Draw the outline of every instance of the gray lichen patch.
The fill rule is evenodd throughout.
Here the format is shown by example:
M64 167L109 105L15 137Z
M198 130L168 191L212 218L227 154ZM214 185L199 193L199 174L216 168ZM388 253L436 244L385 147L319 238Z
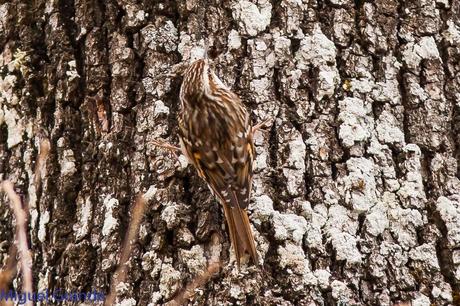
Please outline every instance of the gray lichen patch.
M400 126L400 124L396 118L391 112L384 110L380 115L376 123L376 131L378 139L382 143L394 144L401 145L405 143L404 134Z
M246 0L239 0L232 8L232 13L233 17L238 23L239 28L243 34L254 36L266 29L266 28L270 23L271 16L272 6L270 2L265 0L257 1L257 4Z
M421 172L421 154L420 149L417 145L409 144L403 148L406 157L403 164L401 165L404 170L405 174L405 179L401 181L401 186L397 193L404 207L409 207L424 208L426 201L426 196L424 188L423 180Z
M140 30L140 35L141 33L142 44L144 48L147 48L152 50L159 51L163 49L167 52L171 52L177 50L178 32L172 21L167 19L158 19L156 23L148 25Z
M456 248L460 246L460 232L458 229L460 226L460 196L456 195L449 198L443 196L438 198L436 204L436 208L439 213L441 218L445 225L447 229L447 237L449 245L452 249Z
M345 202L351 206L353 210L359 213L366 212L371 207L375 205L377 201L377 197L376 182L374 174L376 170L376 165L371 160L364 158L352 158L347 161L347 169L349 173L343 180L344 184L345 198Z
M9 109L4 104L2 115L3 122L5 122L7 126L8 130L8 134L7 143L8 148L12 148L22 142L25 129L24 123L17 111L13 108Z
M181 250L179 254L181 260L190 272L193 275L197 275L204 272L207 267L207 260L205 256L203 248L199 245L195 245L189 250Z
M181 273L177 270L173 268L173 266L165 261L162 265L160 276L159 286L160 292L164 299L168 299L172 297L175 292L180 288Z
M311 36L307 36L300 41L300 46L295 56L297 67L302 70L307 69L310 65L318 69L317 81L318 85L315 94L316 100L321 101L324 97L333 96L337 85L340 83L340 76L335 65L336 59L336 48L333 42L328 39L321 31L319 27L315 27L315 33Z
M345 147L350 148L363 142L367 141L370 137L374 125L374 121L370 114L372 110L370 105L357 98L346 98L339 102L340 113L338 118L340 123L339 137Z
M281 158L283 175L286 181L287 191L291 196L298 196L303 192L304 188L305 157L306 153L306 147L301 134L293 128L288 126L282 126L279 132L279 142L283 144L287 144L279 153Z
M273 216L274 238L281 242L282 241L290 240L296 245L301 245L303 240L304 235L307 229L307 221L303 217L292 214L282 214L275 212Z

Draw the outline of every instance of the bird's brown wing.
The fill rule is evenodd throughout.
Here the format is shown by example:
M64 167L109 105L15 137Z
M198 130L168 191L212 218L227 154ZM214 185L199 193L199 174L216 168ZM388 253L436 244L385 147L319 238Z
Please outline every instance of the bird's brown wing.
M196 169L198 173L207 183L210 188L223 205L232 243L236 254L238 266L244 253L248 252L254 262L258 263L254 240L246 211L249 202L252 182L252 167L254 152L251 130L248 118L238 124L224 128L227 135L221 135L220 129L225 122L217 122L214 131L212 121L208 117L206 129L199 131L199 124L194 123L195 132L211 133L206 137L201 136L199 140L194 140L190 133L190 128L187 132L190 139L182 138L183 148L189 159ZM220 136L218 140L215 135Z
M190 128L181 138L185 152L191 162L197 170L200 176L207 182L218 197L233 207L247 208L249 203L252 181L252 166L254 155L254 150L251 129L248 117L244 121L229 127L221 126L225 125L222 121L214 120L217 124L212 124L212 120L206 119L208 126L201 128L199 123L194 123L195 131L190 132ZM200 137L193 137L196 133L200 134ZM218 132L222 130L225 132Z

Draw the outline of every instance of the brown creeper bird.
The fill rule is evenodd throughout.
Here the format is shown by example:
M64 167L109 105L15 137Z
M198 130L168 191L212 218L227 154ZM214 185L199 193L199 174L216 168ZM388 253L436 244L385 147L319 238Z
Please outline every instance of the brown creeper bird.
M180 100L181 106L178 121L179 121L181 149L198 172L199 176L205 180L213 194L217 197L222 205L227 223L230 237L235 253L238 267L243 256L247 253L255 264L258 264L258 257L246 209L250 200L252 180L252 165L254 156L253 133L248 112L239 97L222 83L210 67L207 59L200 59L192 63L185 72L180 91Z

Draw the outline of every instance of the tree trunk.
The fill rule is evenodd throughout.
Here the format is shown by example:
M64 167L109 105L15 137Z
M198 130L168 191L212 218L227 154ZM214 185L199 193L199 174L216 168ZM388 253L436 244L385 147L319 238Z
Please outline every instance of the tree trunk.
M123 305L156 305L171 301L207 269L214 259L219 261L219 272L204 279L187 301L192 305L389 305L412 301L412 305L460 305L460 4L458 0L390 1L313 0L295 1L166 1L14 0L0 5L1 87L0 112L0 180L11 180L29 208L29 244L33 257L33 290L99 291L107 294L117 265L136 196L146 193L147 202L138 237L129 258L125 282L117 287L117 301ZM254 123L273 117L272 127L255 135L256 157L250 217L263 267L246 266L238 273L220 205L183 157L175 158L170 152L153 144L158 139L177 144L178 94L182 77L173 74L173 65L203 56L205 41L217 75L237 93L252 112ZM0 265L5 264L15 233L15 219L5 195L0 196ZM48 138L51 147L42 173L35 172L40 143ZM21 280L10 285L20 292ZM42 184L33 184L39 174Z

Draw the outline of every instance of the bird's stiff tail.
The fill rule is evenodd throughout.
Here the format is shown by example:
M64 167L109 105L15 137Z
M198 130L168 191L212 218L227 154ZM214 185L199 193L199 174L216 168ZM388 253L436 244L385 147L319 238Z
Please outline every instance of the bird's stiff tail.
M258 265L259 263L253 235L251 230L248 216L246 210L239 207L231 207L227 204L223 203L224 210L227 223L229 231L231 242L234 249L238 267L239 269L241 258L247 253L249 254L254 264Z

